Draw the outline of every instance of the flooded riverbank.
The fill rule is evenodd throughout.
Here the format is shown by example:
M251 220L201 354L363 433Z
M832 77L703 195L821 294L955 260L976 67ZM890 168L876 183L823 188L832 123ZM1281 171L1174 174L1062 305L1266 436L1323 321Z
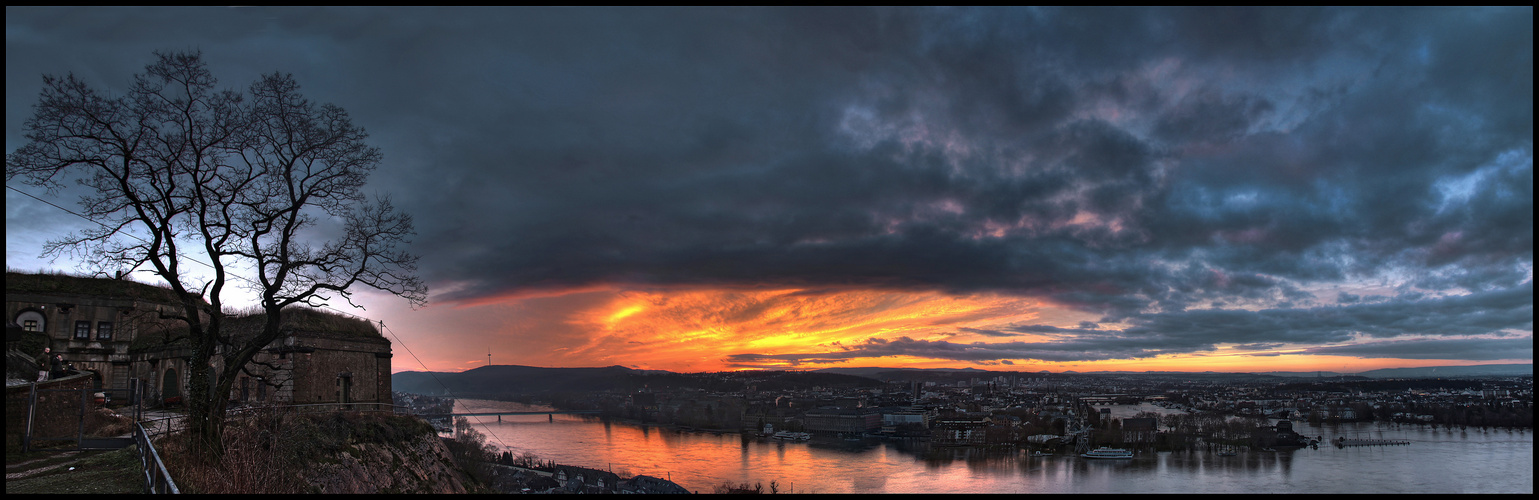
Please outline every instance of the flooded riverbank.
M922 440L870 440L816 439L807 442L749 439L734 433L687 432L657 427L612 423L571 415L509 417L469 417L488 437L489 442L517 455L526 452L561 463L611 470L622 475L645 474L669 479L693 491L710 492L714 485L776 481L782 491L832 493L1258 493L1532 493L1533 432L1501 429L1465 430L1360 423L1318 426L1299 424L1300 433L1335 438L1406 440L1410 445L1285 450L1272 452L1246 450L1228 457L1200 451L1143 453L1130 460L1098 461L1069 456L1031 457L1025 452L931 447ZM540 409L509 402L461 400L456 411L483 411ZM1131 407L1113 409L1114 414L1141 411Z

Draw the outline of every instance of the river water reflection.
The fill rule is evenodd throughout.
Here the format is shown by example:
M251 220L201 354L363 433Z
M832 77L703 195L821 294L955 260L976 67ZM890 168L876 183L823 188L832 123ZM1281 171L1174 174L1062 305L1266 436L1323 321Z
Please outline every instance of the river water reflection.
M469 417L490 442L517 455L527 452L558 463L612 470L622 475L645 474L669 479L693 491L708 492L722 483L777 483L782 492L861 493L1533 493L1533 438L1531 430L1451 430L1363 423L1319 426L1297 423L1298 432L1312 436L1410 440L1411 445L1287 450L1275 452L1244 452L1229 458L1198 452L1165 452L1141 455L1131 460L1096 461L1064 456L1034 458L1018 453L955 448L931 449L922 441L816 439L800 443L743 439L735 433L682 432L664 428L601 422L588 416L541 416ZM499 401L459 400L455 411L531 410L544 408ZM1113 409L1114 416L1141 410L1132 406Z

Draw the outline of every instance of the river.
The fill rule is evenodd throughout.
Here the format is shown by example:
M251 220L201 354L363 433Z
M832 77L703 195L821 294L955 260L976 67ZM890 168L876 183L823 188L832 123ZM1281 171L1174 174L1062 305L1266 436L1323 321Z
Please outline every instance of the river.
M782 493L1517 493L1533 493L1533 433L1528 430L1486 429L1453 430L1366 423L1313 426L1299 421L1294 428L1303 435L1412 441L1406 445L1286 450L1274 452L1242 451L1238 456L1222 457L1203 452L1165 452L1142 454L1131 460L1091 460L1062 456L1035 458L1012 452L991 452L961 448L931 450L921 441L815 439L810 442L744 440L736 433L683 432L659 427L602 422L589 416L527 416L468 417L493 445L518 455L527 452L558 463L611 470L623 476L643 474L669 479L693 491L707 493L723 483L769 483L774 480ZM548 408L498 401L458 400L456 412L544 410ZM1149 406L1112 407L1114 417L1129 416Z

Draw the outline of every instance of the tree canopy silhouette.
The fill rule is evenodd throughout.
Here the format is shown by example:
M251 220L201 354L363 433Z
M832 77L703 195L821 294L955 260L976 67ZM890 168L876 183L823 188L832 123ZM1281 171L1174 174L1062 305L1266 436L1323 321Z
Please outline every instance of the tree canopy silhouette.
M32 116L24 123L27 144L7 155L7 177L57 193L71 179L87 189L80 202L83 215L101 224L46 243L43 254L79 256L91 272L112 276L139 270L152 272L167 282L180 298L179 314L168 315L187 324L191 346L188 400L193 449L212 457L222 456L221 432L232 382L256 353L281 336L279 311L290 305L323 306L339 299L360 308L351 298L360 285L402 296L415 308L426 304L427 288L416 275L417 258L403 248L414 231L411 216L397 210L387 197L366 197L361 188L383 157L341 107L307 101L291 74L263 75L243 92L219 89L200 53L156 53L157 60L135 77L125 95L108 95L73 76L43 76L44 86ZM224 325L229 286L244 287L255 293L266 321L257 335L232 335Z

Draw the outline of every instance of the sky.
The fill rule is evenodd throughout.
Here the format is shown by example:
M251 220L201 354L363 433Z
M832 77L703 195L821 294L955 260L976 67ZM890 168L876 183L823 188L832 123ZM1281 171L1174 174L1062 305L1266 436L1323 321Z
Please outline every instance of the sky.
M365 191L387 195L415 219L419 274L431 288L425 309L384 293L360 291L358 315L382 322L395 345L394 370L460 371L485 365L610 366L686 371L880 366L1035 371L1357 371L1393 367L1533 362L1533 8L272 8L6 7L6 152L19 149L44 75L73 75L120 95L159 51L200 51L222 88L241 90L265 73L290 73L310 100L342 106L385 156ZM39 256L41 244L92 224L20 193L73 209L80 193L45 191L8 179L6 197L6 264L14 270L76 270L78 261Z

